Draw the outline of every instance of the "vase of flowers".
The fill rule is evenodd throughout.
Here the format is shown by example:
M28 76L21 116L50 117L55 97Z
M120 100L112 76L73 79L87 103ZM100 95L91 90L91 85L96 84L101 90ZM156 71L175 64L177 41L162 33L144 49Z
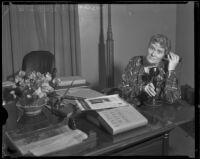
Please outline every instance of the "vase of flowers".
M50 73L42 74L39 72L30 72L18 71L20 72L16 75L14 80L15 84L11 90L10 91L10 95L12 95L17 101L16 106L21 110L23 110L24 115L32 116L37 115L41 113L42 109L47 102L49 100L48 95L54 92L54 88L60 80L55 78L56 79L52 79L52 77Z

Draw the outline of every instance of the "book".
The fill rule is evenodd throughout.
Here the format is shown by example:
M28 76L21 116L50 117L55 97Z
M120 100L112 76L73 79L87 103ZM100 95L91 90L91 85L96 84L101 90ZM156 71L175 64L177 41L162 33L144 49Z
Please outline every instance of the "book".
M93 123L98 126L103 126L110 134L115 135L132 129L147 125L148 123L148 121L146 117L145 117L131 105L128 105L124 107L119 107L115 108L107 109L99 111L95 111L98 113L88 113L86 117L87 119Z
M21 155L41 156L64 149L83 142L83 140L87 139L88 135L80 130L79 129L73 130L71 130L68 126L68 125L63 124L59 124L53 126L37 130L27 133L22 134L15 131L6 132L6 136L7 138L17 150Z
M3 88L10 87L14 86L16 84L14 82L10 81L4 81L3 83L2 81L2 86Z
M86 84L86 80L83 78L79 76L68 76L66 77L62 77L58 78L62 81L57 85L60 86L68 86L81 85L85 85Z
M64 86L60 86L58 85L55 87L55 91L58 92L61 90L65 90L69 88L71 89L74 88L88 88L89 87L89 83L87 81L86 84L78 84L74 85L70 86L72 85Z

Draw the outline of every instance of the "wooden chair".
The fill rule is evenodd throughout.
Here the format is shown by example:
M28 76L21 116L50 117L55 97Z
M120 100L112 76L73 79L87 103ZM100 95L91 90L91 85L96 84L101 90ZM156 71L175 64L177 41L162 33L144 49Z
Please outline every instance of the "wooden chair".
M22 70L27 72L36 71L42 73L47 73L47 72L51 73L54 78L56 73L55 62L55 57L51 52L47 51L32 51L30 52L24 56L22 64Z

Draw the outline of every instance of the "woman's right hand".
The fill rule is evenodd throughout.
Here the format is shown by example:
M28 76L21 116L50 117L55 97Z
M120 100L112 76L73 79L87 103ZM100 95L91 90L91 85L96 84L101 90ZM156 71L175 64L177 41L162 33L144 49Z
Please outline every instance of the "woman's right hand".
M154 83L149 83L144 87L144 91L150 96L151 96L151 97L156 95L155 88L153 84Z

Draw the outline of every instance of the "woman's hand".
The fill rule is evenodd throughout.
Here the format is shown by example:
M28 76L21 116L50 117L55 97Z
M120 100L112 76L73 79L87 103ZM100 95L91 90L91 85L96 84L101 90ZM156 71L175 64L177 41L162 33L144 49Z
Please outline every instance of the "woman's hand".
M151 96L151 97L156 95L155 88L153 84L154 83L150 83L148 84L144 87L144 91L150 96Z
M174 53L170 52L168 55L169 63L168 67L168 71L175 70L176 67L179 62L180 57Z

